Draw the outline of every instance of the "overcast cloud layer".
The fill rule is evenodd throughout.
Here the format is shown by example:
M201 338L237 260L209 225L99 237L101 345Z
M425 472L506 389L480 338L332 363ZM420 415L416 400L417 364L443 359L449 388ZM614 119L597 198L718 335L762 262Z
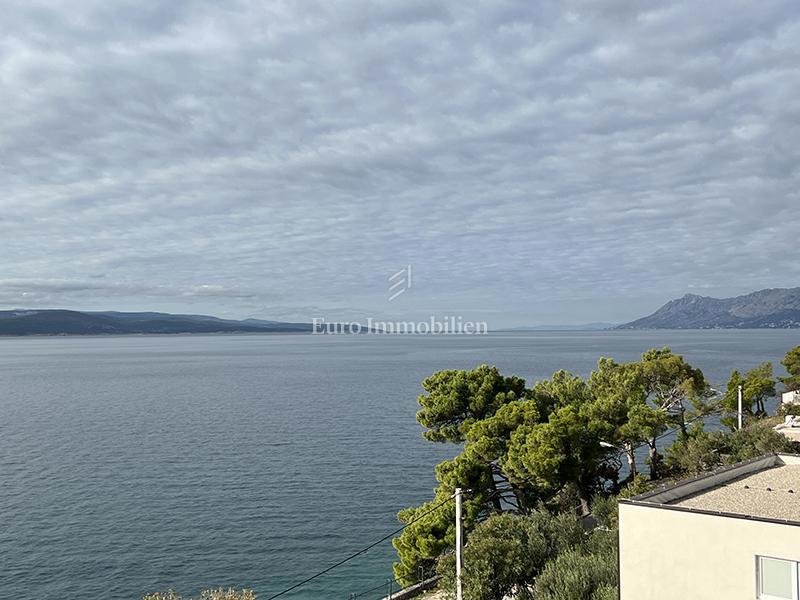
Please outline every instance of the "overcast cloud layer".
M631 320L686 292L725 296L761 288L800 286L797 236L800 224L800 5L796 0L649 2L626 0L536 2L399 0L188 2L33 1L3 2L0 45L0 307L54 307L202 312L223 316L295 319L458 314L490 321L490 325ZM409 263L413 265L413 288L389 304L388 277Z

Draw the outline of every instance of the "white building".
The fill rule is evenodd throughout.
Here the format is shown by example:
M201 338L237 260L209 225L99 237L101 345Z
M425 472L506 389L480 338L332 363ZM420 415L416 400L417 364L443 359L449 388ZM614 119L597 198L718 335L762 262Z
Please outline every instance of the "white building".
M800 558L800 455L769 455L728 467L619 502L620 600L800 600L800 584L798 573Z
M788 404L792 403L796 404L800 404L800 390L793 391L789 391L782 394L782 404Z

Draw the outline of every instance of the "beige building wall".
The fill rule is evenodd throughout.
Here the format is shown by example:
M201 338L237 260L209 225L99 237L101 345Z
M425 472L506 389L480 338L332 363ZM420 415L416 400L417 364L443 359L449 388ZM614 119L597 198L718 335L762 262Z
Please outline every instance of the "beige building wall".
M753 600L757 597L756 576L756 555L800 561L800 526L787 525L628 504L620 504L620 600Z

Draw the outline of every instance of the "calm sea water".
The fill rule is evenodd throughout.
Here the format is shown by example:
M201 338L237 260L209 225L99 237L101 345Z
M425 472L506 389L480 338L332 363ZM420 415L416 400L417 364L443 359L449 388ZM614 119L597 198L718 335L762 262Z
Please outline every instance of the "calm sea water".
M414 418L420 380L436 370L489 363L533 381L562 368L586 375L601 355L631 361L649 347L668 345L702 368L712 383L722 386L732 368L747 369L764 360L777 361L800 340L798 331L692 331L672 332L520 333L470 337L308 336L211 336L0 339L0 596L60 600L75 598L139 599L144 593L171 588L188 595L210 586L253 587L263 599L325 567L397 528L396 511L431 497L433 464L454 454L454 448L424 442ZM296 599L342 598L380 584L389 576L393 550L388 542L347 565L285 597Z

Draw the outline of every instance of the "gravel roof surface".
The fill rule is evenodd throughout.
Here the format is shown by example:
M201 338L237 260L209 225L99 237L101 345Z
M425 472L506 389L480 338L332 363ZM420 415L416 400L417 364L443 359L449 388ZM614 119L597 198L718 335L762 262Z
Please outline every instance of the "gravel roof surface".
M726 483L719 486L671 503L677 506L793 521L800 521L800 465L783 465L766 469Z
M800 441L800 428L785 428L777 429L778 433L783 434L787 438L792 441Z

